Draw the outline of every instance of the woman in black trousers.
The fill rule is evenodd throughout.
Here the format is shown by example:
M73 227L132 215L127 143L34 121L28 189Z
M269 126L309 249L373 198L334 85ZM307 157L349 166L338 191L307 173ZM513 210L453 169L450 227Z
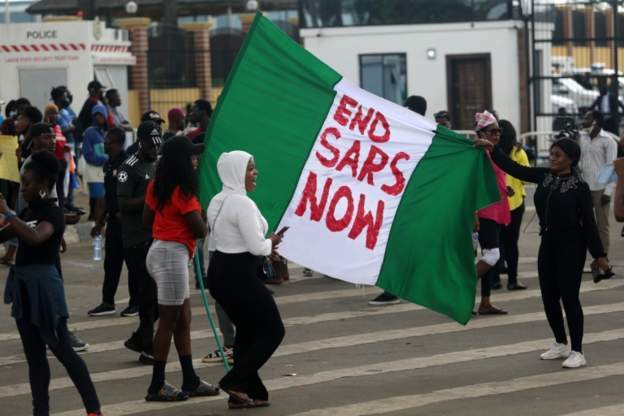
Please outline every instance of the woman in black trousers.
M570 139L564 138L555 142L550 148L550 168L532 168L522 166L514 162L499 148L495 148L491 155L494 162L509 175L524 181L538 184L534 197L535 206L539 218L541 241L538 257L538 274L543 303L548 321L555 336L555 341L549 350L541 354L541 359L548 360L566 358L562 365L565 368L578 368L587 364L582 351L583 323L583 313L579 297L581 281L587 248L595 260L593 264L605 271L610 269L601 243L592 209L592 203L589 188L574 170L580 158L580 149L577 143ZM571 351L568 347L560 301L565 309L571 341ZM477 140L476 145L480 147L491 148L489 142Z
M221 155L216 165L224 189L212 199L207 212L208 221L216 246L216 250L210 261L208 272L208 286L211 294L223 308L236 327L234 346L234 367L220 381L219 386L230 395L228 404L229 408L261 407L269 405L269 395L257 372L268 360L284 338L284 327L274 299L257 276L257 269L262 256L267 256L274 252L282 237L274 233L265 239L268 225L255 204L245 193L255 189L257 173L252 155L241 151L233 151Z
M49 394L50 370L46 350L46 345L65 368L80 394L88 416L100 416L100 404L86 365L72 347L67 325L68 313L59 266L59 252L65 227L63 210L57 206L54 199L48 197L54 187L59 169L58 161L52 153L45 151L32 153L31 160L25 166L21 181L21 192L28 206L17 215L8 208L6 200L0 194L0 211L7 226L0 231L0 242L17 236L19 243L16 256L16 262L7 279L5 293L5 303L12 304L12 315L15 319L28 364L34 416L49 416Z
M518 282L518 268L519 252L518 243L520 235L521 224L525 210L524 198L525 194L524 184L519 180L508 174L506 180L509 199L511 223L501 228L501 242L503 258L506 264L508 280L507 285L508 290L523 290L527 287ZM523 166L530 166L526 153L518 143L516 131L513 125L507 120L500 120L500 126L502 130L500 144L500 149L515 162Z

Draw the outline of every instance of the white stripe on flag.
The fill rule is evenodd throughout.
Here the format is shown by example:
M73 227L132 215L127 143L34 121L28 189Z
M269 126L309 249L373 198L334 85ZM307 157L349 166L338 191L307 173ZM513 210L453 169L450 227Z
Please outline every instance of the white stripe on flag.
M335 87L336 96L302 171L292 199L278 227L290 226L280 247L280 253L292 261L303 264L319 272L351 282L374 285L380 272L394 217L405 189L415 167L430 147L436 127L432 122L405 108L369 93L342 79Z

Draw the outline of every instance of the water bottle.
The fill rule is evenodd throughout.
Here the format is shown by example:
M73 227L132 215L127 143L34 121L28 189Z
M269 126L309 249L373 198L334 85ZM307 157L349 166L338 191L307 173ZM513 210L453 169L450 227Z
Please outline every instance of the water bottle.
M101 261L102 259L102 240L103 240L102 236L98 234L93 239L93 260L96 261Z

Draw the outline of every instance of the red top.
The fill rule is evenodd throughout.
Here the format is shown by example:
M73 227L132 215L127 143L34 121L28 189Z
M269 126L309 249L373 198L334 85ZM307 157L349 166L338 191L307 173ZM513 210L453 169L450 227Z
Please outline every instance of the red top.
M148 186L145 201L148 207L155 212L155 216L152 231L154 239L165 241L170 241L182 243L188 248L190 257L192 257L195 249L196 243L195 239L185 220L184 216L192 212L201 211L201 207L196 195L185 196L180 187L176 187L170 199L161 210L157 210L157 202L153 194L154 183L152 180Z
M507 225L511 222L511 218L506 185L506 173L499 168L491 159L489 152L486 152L494 171L501 198L498 202L493 203L485 208L478 211L479 218L492 220L501 225Z

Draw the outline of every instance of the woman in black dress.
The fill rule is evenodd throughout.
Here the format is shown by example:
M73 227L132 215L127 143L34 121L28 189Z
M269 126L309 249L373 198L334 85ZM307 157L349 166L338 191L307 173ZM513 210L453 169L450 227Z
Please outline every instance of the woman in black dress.
M550 148L550 168L535 168L522 166L514 162L500 149L496 148L491 152L492 160L508 174L523 181L538 184L534 197L534 202L539 219L541 240L538 257L538 274L543 303L547 318L555 337L555 341L549 350L540 355L543 360L566 358L562 365L566 368L578 368L587 364L582 350L583 324L583 313L579 296L582 275L588 249L595 260L593 264L603 270L608 272L609 266L599 236L592 208L591 194L588 186L574 170L580 158L580 147L575 141L565 138L557 141ZM562 302L567 318L571 341L571 349L568 345L560 302ZM491 143L478 139L475 146L487 148L491 148Z

